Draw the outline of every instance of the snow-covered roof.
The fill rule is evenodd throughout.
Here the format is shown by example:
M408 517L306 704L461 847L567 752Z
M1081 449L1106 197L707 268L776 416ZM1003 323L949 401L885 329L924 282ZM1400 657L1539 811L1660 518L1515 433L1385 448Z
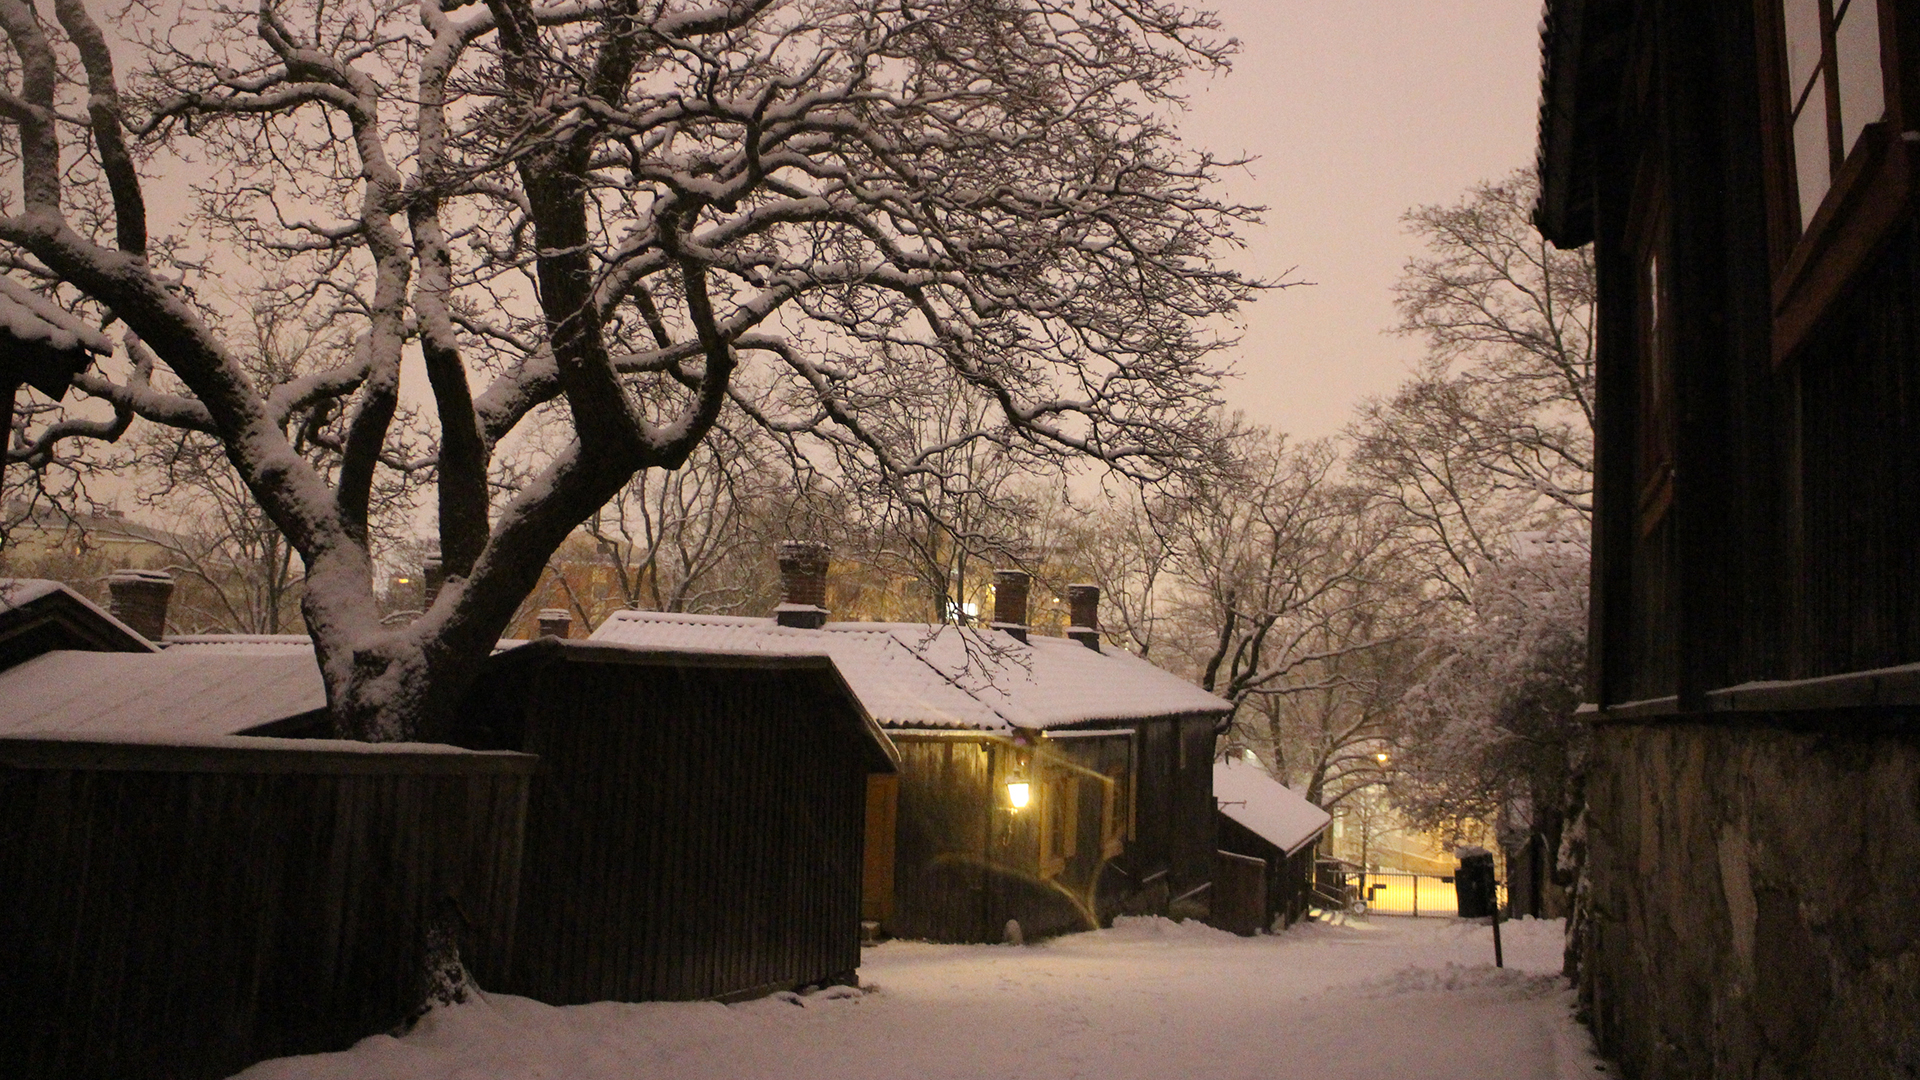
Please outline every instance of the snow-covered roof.
M668 651L830 656L868 713L890 728L937 727L1008 731L1015 727L1037 729L1226 711L1228 703L1121 650L1094 651L1068 638L1033 637L1026 644L1001 631L916 624L839 622L814 630L781 626L769 618L693 615L630 610L615 612L592 634L592 640Z
M61 582L46 579L0 578L0 669L42 653L60 648L87 648L101 651L152 652L156 647L136 631L105 610Z
M1215 763L1213 783L1214 798L1221 813L1291 855L1318 836L1332 820L1330 814L1274 779L1259 765L1231 759Z
M0 735L57 734L76 736L205 736L237 734L326 707L324 687L313 652L227 650L197 646L152 653L91 652L71 650L51 651L0 673Z
M199 655L227 654L238 655L302 655L312 659L314 654L311 638L304 635L235 634L200 634L196 635L171 635L165 638L163 643L168 650L191 651Z

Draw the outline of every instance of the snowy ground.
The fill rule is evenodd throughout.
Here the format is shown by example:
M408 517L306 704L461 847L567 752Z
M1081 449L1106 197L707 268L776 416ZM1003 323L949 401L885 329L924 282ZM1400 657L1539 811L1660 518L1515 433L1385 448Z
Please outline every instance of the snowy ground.
M1191 923L1129 918L1114 928L1027 946L948 946L896 941L866 951L860 973L865 993L847 987L739 1004L605 1004L557 1008L502 994L435 1012L405 1038L373 1037L342 1053L264 1062L241 1075L248 1080L334 1078L580 1078L659 1078L667 1080L827 1077L843 1080L1045 1077L1049 1080L1367 1076L1391 1080L1499 1077L1503 1080L1580 1080L1612 1076L1592 1055L1588 1035L1571 1020L1571 996L1560 977L1561 923L1530 921L1502 925L1507 969L1494 969L1489 927L1454 921L1378 917L1342 925L1305 924L1278 936L1243 939Z

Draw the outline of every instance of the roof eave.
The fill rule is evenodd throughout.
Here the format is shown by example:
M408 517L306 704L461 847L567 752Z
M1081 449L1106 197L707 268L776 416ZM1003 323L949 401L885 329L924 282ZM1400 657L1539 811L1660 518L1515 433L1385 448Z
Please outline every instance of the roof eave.
M1581 246L1593 240L1592 177L1579 163L1590 158L1586 144L1592 138L1581 112L1583 92L1591 93L1592 87L1582 87L1582 71L1587 67L1589 0L1546 0L1541 27L1541 95L1536 166L1541 190L1533 216L1535 225L1546 239L1563 249Z

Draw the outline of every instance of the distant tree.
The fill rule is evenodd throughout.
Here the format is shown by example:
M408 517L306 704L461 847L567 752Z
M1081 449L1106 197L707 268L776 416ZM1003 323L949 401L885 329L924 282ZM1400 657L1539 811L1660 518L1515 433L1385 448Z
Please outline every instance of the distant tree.
M759 430L747 425L736 431L718 429L675 471L649 470L638 475L610 501L590 516L583 530L609 568L613 589L595 592L623 606L661 611L760 614L768 583L771 543L766 525L776 506L792 488L792 473L774 458L775 449ZM578 610L582 619L595 623L606 613Z
M996 405L958 386L915 393L912 408L891 423L916 429L911 441L929 448L913 471L902 474L876 469L860 454L842 454L838 474L846 479L855 541L842 547L847 558L883 575L913 582L913 598L899 615L914 621L967 624L984 613L993 569L1033 565L1045 543L1040 534L1049 521L1036 509L1048 480L1058 478L1058 462L1049 455L1032 455L1008 432L980 439L969 435L990 429Z
M1193 489L1180 510L1182 523L1176 571L1182 587L1182 618L1194 626L1184 637L1201 686L1238 706L1257 696L1296 692L1301 674L1336 655L1368 650L1399 633L1373 619L1382 598L1373 587L1385 581L1393 536L1390 524L1372 511L1368 495L1335 480L1336 448L1326 442L1292 445L1283 436L1256 428L1236 433L1236 464ZM1353 636L1342 632L1348 627L1366 627Z
M1591 520L1594 383L1593 352L1594 273L1590 249L1563 251L1547 243L1529 221L1538 185L1528 170L1474 186L1457 205L1416 207L1404 217L1412 233L1426 243L1429 254L1411 261L1396 288L1401 333L1425 337L1429 355L1419 374L1387 399L1368 402L1350 428L1352 477L1397 506L1411 528L1408 552L1450 599L1467 603L1474 570L1500 557L1507 535L1560 522L1583 524Z
M641 471L681 469L729 410L782 435L860 454L895 476L922 473L955 447L984 439L1054 458L1085 454L1147 479L1181 468L1215 396L1213 323L1255 287L1218 260L1249 212L1211 196L1216 161L1181 149L1166 116L1188 74L1225 65L1230 49L1211 19L1162 0L769 0L408 5L288 0L239 11L219 4L120 7L110 27L137 74L127 80L86 0L51 0L56 29L23 0L0 0L0 28L16 56L0 106L21 194L0 207L0 241L10 272L123 332L123 356L79 377L80 413L39 412L8 458L37 462L71 439L116 438L133 416L216 439L248 491L306 566L303 617L314 640L337 733L375 740L426 737L443 728L509 620L565 539ZM394 442L404 402L429 401L444 589L410 625L385 625L373 582L372 494L383 470L412 467ZM354 345L336 365L273 387L256 380L220 318L219 281L273 281L326 305ZM899 418L936 387L955 387L991 405L987 426L929 448ZM525 420L550 416L568 432L509 492L490 485ZM192 216L152 229L147 188L158 179L196 199ZM322 470L298 447L298 432L316 432L335 463ZM423 393L402 385L424 369Z
M1574 715L1584 690L1588 601L1588 559L1582 543L1537 537L1476 575L1469 618L1442 629L1432 637L1431 667L1407 693L1401 707L1394 801L1415 824L1449 837L1464 834L1468 822L1501 825L1520 836L1538 832L1550 853L1559 851L1564 823L1577 811L1577 776L1585 757L1586 725Z
M1085 582L1100 587L1100 626L1106 638L1141 656L1159 659L1165 616L1179 544L1177 501L1131 485L1119 484L1104 487L1093 509L1077 514L1067 530L1068 560ZM1189 655L1198 654L1199 648L1184 650ZM1176 659L1183 650L1173 649Z

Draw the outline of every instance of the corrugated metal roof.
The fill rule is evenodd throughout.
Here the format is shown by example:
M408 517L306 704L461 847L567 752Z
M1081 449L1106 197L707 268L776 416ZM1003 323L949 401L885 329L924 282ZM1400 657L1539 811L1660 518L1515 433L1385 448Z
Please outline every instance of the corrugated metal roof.
M149 653L104 653L63 650L48 653L0 673L0 733L21 734L210 736L239 734L259 726L325 708L325 689L312 652L228 650L196 647Z
M914 624L844 622L809 630L780 626L772 619L623 611L612 614L592 636L593 640L665 650L830 656L869 713L888 727L945 727L1003 731L1018 727L1038 729L1189 714L1224 712L1229 704L1121 650L1094 651L1070 639L1035 637L1025 644L1000 631Z
M1234 760L1215 762L1213 781L1213 794L1220 812L1291 855L1319 835L1331 821L1330 814L1274 779L1260 766Z

